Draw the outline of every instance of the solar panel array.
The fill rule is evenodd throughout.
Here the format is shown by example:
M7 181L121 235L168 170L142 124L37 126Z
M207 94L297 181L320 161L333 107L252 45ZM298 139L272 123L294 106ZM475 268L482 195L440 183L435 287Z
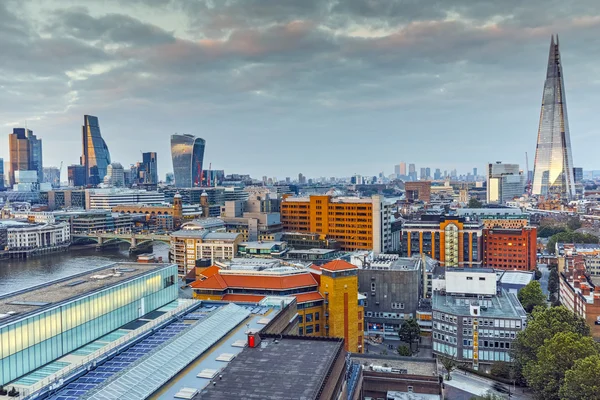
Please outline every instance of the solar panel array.
M126 400L137 400L146 398L158 389L200 355L211 347L250 315L249 311L234 304L230 304L219 309L207 317L193 325L185 335L179 336L174 340L162 346L139 362L101 386L97 387L88 395L88 399L99 400L119 399Z
M53 400L74 400L78 399L97 386L103 383L115 374L129 367L134 362L143 356L152 351L184 330L190 327L191 325L177 322L166 326L120 354L105 362L92 371L84 375L68 385L51 398Z

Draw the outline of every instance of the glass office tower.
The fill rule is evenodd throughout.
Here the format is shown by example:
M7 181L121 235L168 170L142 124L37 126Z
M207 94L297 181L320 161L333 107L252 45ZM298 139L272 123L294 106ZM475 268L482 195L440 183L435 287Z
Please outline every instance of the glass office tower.
M101 135L98 119L96 116L84 115L84 124L82 128L82 155L80 161L81 165L86 168L86 185L97 185L102 182L107 173L107 168L111 163L110 153L106 144Z
M142 161L144 168L144 184L151 184L156 185L158 182L157 157L157 152L147 152L142 154Z
M575 193L570 137L567 114L567 110L562 68L559 49L558 36L552 36L548 63L547 74L544 86L535 158L532 194L548 197L569 200L573 198Z
M32 131L24 128L14 128L13 133L9 135L10 170L9 183L11 185L15 183L15 171L36 171L38 176L38 183L43 181L42 146L42 140L37 138Z
M184 134L185 135L175 134L171 136L171 147L175 184L176 187L187 188L201 186L202 178L202 169L205 144L205 140L201 138L197 138L192 135Z

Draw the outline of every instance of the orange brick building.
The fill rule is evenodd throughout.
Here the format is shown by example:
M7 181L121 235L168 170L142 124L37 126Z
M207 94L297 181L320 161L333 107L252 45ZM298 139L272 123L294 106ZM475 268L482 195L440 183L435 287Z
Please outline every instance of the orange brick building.
M341 260L336 260L310 270L300 269L280 272L237 270L225 270L214 266L201 270L198 280L190 285L193 290L193 297L202 300L214 300L256 303L268 296L294 296L297 302L299 325L299 334L311 336L344 337L346 350L353 352L363 352L364 330L364 301L358 291L358 267Z
M431 181L416 181L414 182L405 182L406 199L410 201L420 200L428 204L431 200Z
M318 233L340 242L342 251L367 250L372 250L376 253L385 253L392 246L391 223L391 205L384 202L381 196L375 195L370 198L336 198L326 195L320 196L299 197L284 196L280 206L281 221L286 232L299 232Z
M537 231L535 227L527 227L519 229L483 229L483 266L491 268L513 270L513 269L530 271L536 268L537 248Z

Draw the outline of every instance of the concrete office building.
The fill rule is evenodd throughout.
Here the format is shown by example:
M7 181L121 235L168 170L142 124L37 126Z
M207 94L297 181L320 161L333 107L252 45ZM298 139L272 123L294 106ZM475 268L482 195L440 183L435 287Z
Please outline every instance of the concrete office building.
M397 255L380 255L358 270L359 290L366 298L365 303L365 329L368 334L375 334L395 336L403 321L415 317L419 300L422 296L422 272L421 265L422 261L421 257L401 258Z
M463 217L467 217L473 220L479 221L483 223L485 229L503 228L504 229L520 229L529 225L530 220L529 215L524 213L518 208L512 208L504 207L502 208L460 208L456 210L458 216Z
M4 385L142 316L177 299L177 266L162 264L139 264L125 263L112 265L24 290L0 296L0 384Z
M125 185L124 178L124 171L123 166L119 163L114 162L107 166L107 173L104 179L104 183L109 186L116 187L121 187Z
M519 164L504 164L499 161L498 162L488 164L487 185L487 202L490 203L505 204L505 203L523 195L525 190L525 176L519 169Z
M480 268L446 269L445 279L434 279L432 305L433 313L433 351L436 356L454 357L458 363L468 363L474 369L489 372L492 364L499 362L510 362L512 345L518 333L525 328L527 315L516 296L497 287L497 276L493 269Z
M196 264L196 260L201 259L210 259L212 263L219 259L230 259L235 257L238 252L238 246L243 240L242 235L237 233L211 232L203 230L187 229L183 229L171 233L170 253L170 261L176 263L179 267L179 271L180 275L185 276Z
M53 210L67 208L84 209L86 206L86 191L82 189L76 189L69 188L65 189L57 189L46 191L40 191L40 204L47 205L49 210Z
M54 167L44 167L43 170L43 183L47 183L51 184L52 188L59 188L60 186L60 180L61 176L60 175L61 171L58 168Z
M32 223L20 222L12 220L0 220L0 225L6 226L7 240L7 249L9 257L14 258L25 258L29 256L47 253L63 251L67 249L71 242L70 226L67 222L53 223Z
M126 189L120 189L109 188L105 189L87 189L85 192L85 209L98 209L111 210L116 206L128 204L160 204L165 202L165 197L163 193L150 191Z

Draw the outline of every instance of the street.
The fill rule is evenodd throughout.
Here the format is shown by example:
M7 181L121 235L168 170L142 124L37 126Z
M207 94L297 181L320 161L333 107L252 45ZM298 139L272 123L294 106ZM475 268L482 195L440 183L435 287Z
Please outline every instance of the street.
M465 397L460 395L459 395L456 389L471 393L471 395L484 395L488 391L503 398L508 399L508 394L499 392L493 389L495 381L483 377L459 370L451 372L452 379L449 381L443 381L446 387L445 391L445 395L447 398L458 399ZM533 398L527 393L522 393L522 389L518 387L516 389L516 393L513 393L513 386L510 385L511 395L510 399L523 400L529 400ZM508 389L509 385L502 384ZM466 399L470 399L467 395Z
M549 295L548 288L548 283L550 272L547 265L545 264L538 264L538 268L539 270L542 274L542 276L539 281L542 288L543 293L547 296Z

